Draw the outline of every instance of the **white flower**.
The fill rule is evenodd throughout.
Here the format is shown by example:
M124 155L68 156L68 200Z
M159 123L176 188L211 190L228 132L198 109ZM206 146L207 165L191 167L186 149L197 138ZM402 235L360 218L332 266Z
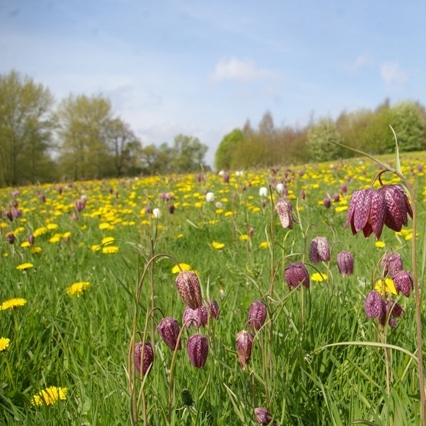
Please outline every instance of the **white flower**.
M276 189L279 194L282 194L284 191L284 184L280 182L280 184L279 182L276 186Z
M261 187L259 190L259 195L262 197L267 197L268 193L268 189L265 187Z
M236 176L238 177L243 176L244 172L245 171L236 171Z
M209 202L213 202L214 200L214 193L212 192L208 192L206 195L206 201Z
M218 202L215 203L215 207L218 209L219 209L223 207L223 204L222 203L218 201Z
M152 212L153 216L158 219L159 218L161 217L161 212L159 208L154 208Z
M220 170L218 173L219 176L223 176L225 173L225 171L224 170Z

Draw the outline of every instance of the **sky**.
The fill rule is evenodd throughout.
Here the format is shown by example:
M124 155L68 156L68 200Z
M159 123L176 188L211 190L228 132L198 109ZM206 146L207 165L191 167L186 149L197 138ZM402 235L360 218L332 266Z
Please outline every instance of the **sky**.
M426 2L422 0L215 0L0 0L0 75L15 70L50 89L57 102L71 94L102 95L110 99L114 113L128 123L144 145L166 142L171 146L177 134L193 136L209 147L206 158L208 164L213 165L215 151L222 138L235 128L242 128L247 121L256 129L264 114L270 111L276 127L306 125L311 118L328 117L335 118L343 111L355 111L362 108L374 109L387 98L393 103L409 99L426 104Z

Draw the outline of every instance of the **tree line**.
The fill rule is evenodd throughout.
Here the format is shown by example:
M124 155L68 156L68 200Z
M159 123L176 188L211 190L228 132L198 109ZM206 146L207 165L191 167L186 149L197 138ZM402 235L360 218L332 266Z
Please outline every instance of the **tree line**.
M394 136L390 126L395 130L401 152L420 151L426 149L426 109L420 103L409 100L399 102L392 105L386 100L373 110L363 109L353 112L344 111L335 119L328 117L321 117L317 120L312 119L304 126L289 126L275 127L271 113L266 111L260 122L257 129L253 129L249 121L240 129L236 129L224 136L215 154L215 168L220 169L237 169L258 166L274 166L278 164L286 165L313 162L329 161L359 155L331 142L336 142L375 155L391 153L395 150Z
M181 134L175 137L172 146L165 142L158 146L152 144L144 146L128 123L114 113L109 99L102 95L89 96L72 94L56 103L52 94L48 88L14 70L7 74L0 75L0 186L14 186L22 184L50 182L65 180L96 179L144 174L171 173L181 173L191 171L197 171L206 166L204 160L208 147L200 142L198 138Z

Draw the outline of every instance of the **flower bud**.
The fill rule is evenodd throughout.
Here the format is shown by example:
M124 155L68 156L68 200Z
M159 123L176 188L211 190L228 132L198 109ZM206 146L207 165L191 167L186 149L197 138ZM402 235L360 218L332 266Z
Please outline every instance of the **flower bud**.
M8 243L12 245L14 244L15 240L15 235L11 232L7 234L5 238Z
M409 297L411 291L413 287L413 279L410 273L410 272L402 270L402 271L398 272L393 278L394 284L396 289L398 293L401 292L405 295L403 296Z
M266 319L267 314L267 310L266 305L262 302L256 299L251 305L249 309L248 319L248 323L254 332L258 331L264 324Z
M210 310L210 316L216 319L217 321L219 318L219 306L217 302L218 301L212 300L209 306Z
M134 353L135 361L135 367L138 373L144 376L150 372L154 359L154 353L151 344L147 342L145 343L140 342L135 345L135 355Z
M175 209L175 205L174 204L170 204L168 207L168 210L170 214L174 214Z
M276 208L282 227L292 229L294 220L292 212L292 205L291 203L288 199L282 198L277 201Z
M328 240L326 237L315 237L312 241L310 247L309 254L309 258L311 263L315 264L321 261L325 261L325 262L330 260L330 250Z
M327 197L324 197L323 202L324 207L328 209L329 208L331 207L331 200L329 196L325 196Z
M366 316L370 319L378 317L381 323L382 323L386 315L386 305L379 292L372 290L367 295L364 306L365 310Z
M180 296L183 301L192 309L196 309L202 307L202 301L200 284L197 276L194 272L190 271L181 271L178 275L175 281L176 286Z
M35 241L35 238L33 234L28 234L27 239L28 243L31 245L33 245Z
M168 347L173 350L178 349L176 350L181 350L181 344L180 339L178 342L180 332L180 328L178 322L175 318L170 317L166 317L162 319L157 327L158 332Z
M259 407L254 409L256 420L259 424L264 425L270 425L272 420L272 416L265 407ZM272 424L272 425L276 425L276 424L275 420Z
M286 267L284 274L284 278L290 291L292 287L299 288L301 284L308 288L310 287L310 281L309 274L304 264L300 262L295 262Z
M207 324L208 320L208 312L205 306L201 306L201 307L196 309L192 309L188 306L186 306L183 315L182 322L185 327L189 329L192 325L197 328L203 327Z
M354 258L353 254L349 251L341 251L341 252L337 254L337 263L339 271L342 276L348 276L353 274L354 266Z
M189 359L192 365L197 368L202 368L205 364L208 354L208 339L204 336L199 334L195 334L190 337L187 342L187 351Z
M241 330L236 337L236 344L238 359L240 363L243 370L245 370L248 362L249 362L251 355L254 336L251 333L245 330Z

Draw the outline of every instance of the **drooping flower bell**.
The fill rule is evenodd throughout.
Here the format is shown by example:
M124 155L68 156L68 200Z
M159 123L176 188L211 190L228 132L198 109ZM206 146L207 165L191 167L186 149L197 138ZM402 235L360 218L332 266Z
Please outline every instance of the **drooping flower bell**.
M383 325L386 317L386 305L385 301L381 297L380 293L375 290L371 290L367 295L364 306L366 315L369 319L375 318L379 318L380 323Z
M278 214L282 227L285 228L292 229L293 225L294 219L292 211L292 206L291 202L287 199L284 198L280 198L277 202L276 206L276 210Z
M300 289L300 284L308 288L310 287L310 279L309 274L304 264L300 262L296 262L289 265L285 268L284 277L288 287L290 291L292 287Z
M352 195L350 206L345 224L345 229L349 224L354 235L362 230L365 237L369 237L373 233L379 240L383 229L385 218L385 200L383 194L373 189L356 190Z
M201 307L196 309L192 309L188 306L186 306L183 315L182 322L185 327L189 329L192 325L196 328L204 327L208 321L208 312L205 306L201 306Z
M145 343L140 342L135 345L135 351L134 355L135 367L138 373L144 376L149 373L153 364L154 360L154 352L151 344L147 342Z
M383 257L382 262L383 272L383 276L388 276L393 279L399 272L403 270L403 263L400 254L396 253L388 253Z
M258 331L264 324L266 319L267 314L267 310L266 305L262 302L256 299L251 305L249 309L248 318L248 323L254 332Z
M272 416L266 408L262 407L259 407L254 409L254 413L258 424L265 425L271 425L275 426L276 422L271 423L273 418Z
M412 209L407 197L403 189L400 185L391 184L389 185L383 185L378 191L383 195L385 203L385 212L384 223L391 229L397 232L401 231L402 226L407 226L408 222L408 215L412 218L413 214Z
M349 251L342 251L337 254L337 264L339 271L342 276L349 276L353 274L354 266L354 258L353 254Z
M175 281L176 286L179 294L182 300L192 309L196 309L202 307L202 301L201 290L199 280L197 275L192 271L181 271L178 275Z
M402 270L396 274L393 278L394 284L396 289L398 293L400 292L404 294L404 296L409 297L410 293L413 288L413 279L409 271L407 271Z
M157 327L157 331L160 335L168 347L173 350L181 350L181 343L179 339L180 329L178 322L175 318L170 317L166 317L162 319Z
M391 327L395 328L397 325L397 319L403 315L404 314L404 310L400 304L391 300L389 300L386 304L386 316L388 319L388 323Z
M236 339L236 346L238 357L238 359L243 370L245 370L248 363L251 357L252 347L254 338L252 334L246 330L242 330L237 334Z
M315 237L312 241L310 246L309 255L310 262L314 264L318 263L322 261L326 262L330 260L330 250L328 240L326 237Z
M219 318L219 306L217 302L217 301L214 300L210 302L209 306L209 310L210 316L216 319L217 321Z
M207 359L208 353L208 346L209 348L208 340L206 337L200 334L194 334L188 339L187 344L187 353L190 361L193 366L197 368L202 368L205 364Z

